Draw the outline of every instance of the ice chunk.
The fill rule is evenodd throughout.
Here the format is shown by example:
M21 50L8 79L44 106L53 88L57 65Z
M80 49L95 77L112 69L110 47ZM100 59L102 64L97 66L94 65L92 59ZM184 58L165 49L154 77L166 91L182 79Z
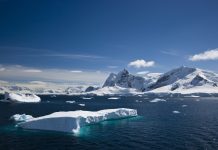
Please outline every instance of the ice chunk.
M17 122L21 122L26 121L34 118L30 115L22 114L16 114L12 116L11 115L10 120L13 120Z
M66 103L71 103L72 104L77 102L75 101L66 101Z
M80 103L82 104L77 104L84 107L86 105L84 104Z
M89 100L87 99L92 99L92 97L83 97L81 98L85 100L86 99Z
M173 114L177 114L181 112L175 110L171 112L175 113Z
M18 127L29 129L48 130L52 131L69 132L74 133L79 132L79 129L87 125L94 124L104 121L108 120L119 119L137 116L137 110L133 109L123 108L119 108L115 109L108 109L97 111L82 111L82 110L63 112L56 112L49 115L44 116L36 118L34 118L25 122L18 123Z
M112 100L121 99L119 97L109 97L108 99Z
M151 103L162 102L166 102L166 100L157 98L154 99L150 101Z
M182 105L182 107L187 107L187 105Z
M11 93L5 92L5 100L7 100L11 102L39 102L41 101L40 97L36 96L38 95L32 94L25 94Z

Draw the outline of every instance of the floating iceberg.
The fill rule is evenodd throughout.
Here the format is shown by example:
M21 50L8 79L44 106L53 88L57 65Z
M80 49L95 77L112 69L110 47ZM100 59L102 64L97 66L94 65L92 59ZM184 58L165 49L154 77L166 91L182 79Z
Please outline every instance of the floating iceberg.
M83 106L84 108L85 104L81 104L83 103L77 105L82 106Z
M19 115L21 114L16 114L12 116L11 115L10 120L13 120L17 122L21 122L26 121L34 118L30 115L23 114Z
M38 95L32 94L25 94L11 93L5 92L5 100L7 100L11 102L39 102L41 101L40 97L36 96Z
M160 102L166 102L166 100L157 98L154 99L150 101L151 103Z
M110 97L107 99L112 100L121 99L118 97Z
M93 98L92 97L82 97L82 99L87 100L85 99L89 100Z
M71 103L72 104L77 102L75 101L66 101L66 103Z
M173 111L174 114L179 114L181 112L174 110L176 111Z
M87 125L94 124L104 121L108 120L119 119L137 116L137 110L133 109L123 108L120 108L116 109L107 109L94 112L92 111L84 111L80 110L76 111L60 112L56 112L49 115L44 116L27 120L24 122L18 123L18 125L16 126L26 129L48 130L53 131L68 132L75 133L79 132L79 129Z

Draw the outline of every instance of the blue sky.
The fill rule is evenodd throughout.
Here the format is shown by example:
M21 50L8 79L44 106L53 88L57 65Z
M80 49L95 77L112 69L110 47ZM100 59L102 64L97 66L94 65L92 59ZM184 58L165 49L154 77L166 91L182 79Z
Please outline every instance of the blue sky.
M137 0L138 1L130 0L71 0L67 1L55 0L19 0L0 0L0 74L3 79L17 78L4 73L9 68L14 68L18 65L25 69L38 70L42 71L47 70L68 70L72 73L78 75L79 71L88 73L93 72L101 73L105 75L109 72L116 72L124 68L126 68L135 73L142 71L159 72L164 72L176 67L183 65L217 71L217 57L213 58L199 59L191 59L192 56L202 54L213 49L216 56L218 44L218 1L214 0ZM144 65L137 67L129 64L137 60L145 60ZM150 62L154 62L154 65L145 65Z

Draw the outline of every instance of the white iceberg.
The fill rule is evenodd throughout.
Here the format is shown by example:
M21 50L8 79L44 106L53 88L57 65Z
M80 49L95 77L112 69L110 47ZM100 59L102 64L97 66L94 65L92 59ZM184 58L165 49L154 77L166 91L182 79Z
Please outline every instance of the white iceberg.
M73 104L77 102L75 101L66 101L66 103L70 103Z
M112 100L116 100L121 98L118 97L110 97L107 99Z
M171 112L175 113L173 114L179 114L180 112L175 110Z
M68 132L75 133L79 132L79 129L87 125L94 124L104 121L108 120L119 119L137 116L137 110L133 109L123 108L119 108L117 109L108 109L97 111L82 111L82 110L63 112L57 112L44 116L27 120L24 122L18 123L18 125L16 126L26 129L49 130L52 131Z
M154 99L150 101L151 103L162 102L166 102L166 100L157 98Z
M80 103L82 104L77 104L84 107L86 105L84 104Z
M5 92L5 100L12 102L39 102L41 101L40 97L34 94L25 94L15 93L11 93Z
M85 99L89 100L93 98L92 97L82 97L82 99L87 100Z
M16 114L12 116L11 115L10 120L12 120L17 122L21 122L26 121L34 118L30 115L22 114Z

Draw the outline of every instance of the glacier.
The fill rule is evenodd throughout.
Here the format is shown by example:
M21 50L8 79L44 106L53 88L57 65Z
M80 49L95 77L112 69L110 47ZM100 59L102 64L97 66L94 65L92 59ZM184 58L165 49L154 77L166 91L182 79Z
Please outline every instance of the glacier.
M40 102L41 100L42 99L38 96L34 94L25 94L15 93L11 93L5 92L5 100L9 101L10 102L30 102L28 103L33 102Z
M84 111L80 110L74 111L60 112L56 112L48 115L35 118L29 119L24 122L18 123L17 126L18 127L25 129L45 130L54 131L67 132L74 133L78 133L81 127L83 127L87 125L94 124L109 120L121 119L124 118L133 117L137 116L137 110L133 109L125 108L118 108L116 109L108 109L97 111Z

